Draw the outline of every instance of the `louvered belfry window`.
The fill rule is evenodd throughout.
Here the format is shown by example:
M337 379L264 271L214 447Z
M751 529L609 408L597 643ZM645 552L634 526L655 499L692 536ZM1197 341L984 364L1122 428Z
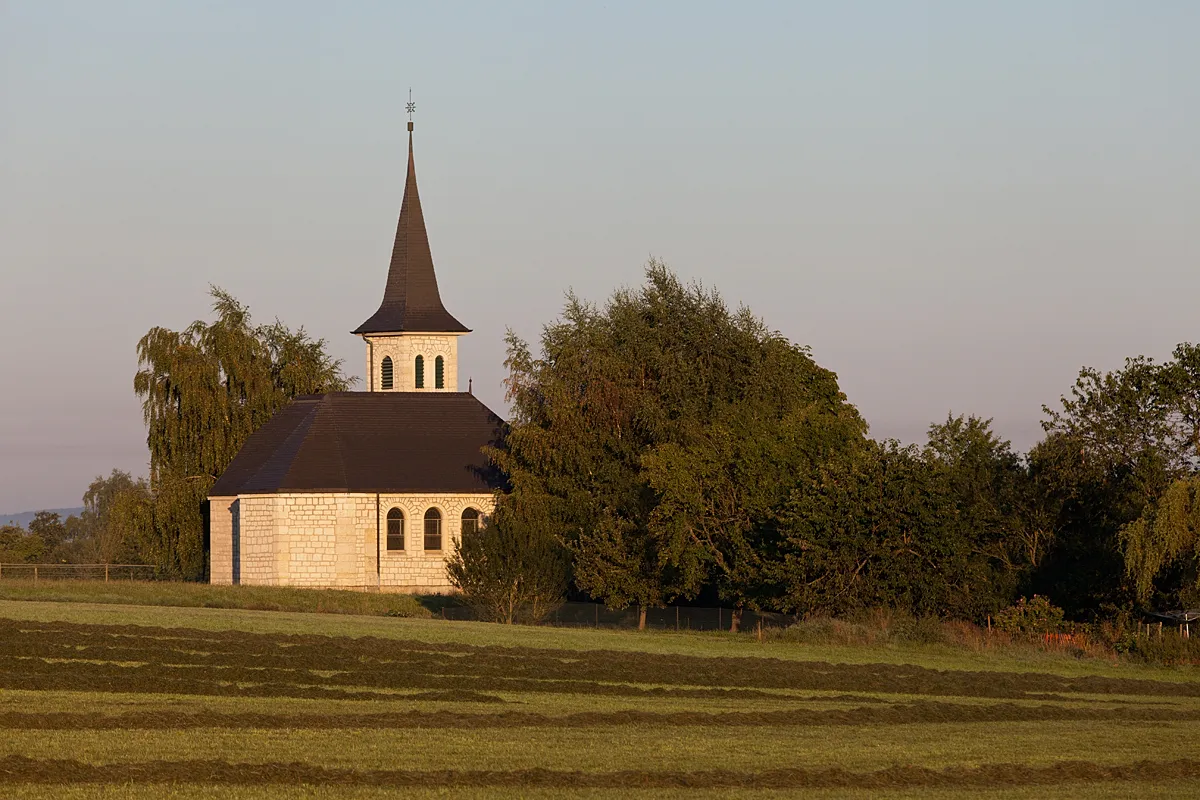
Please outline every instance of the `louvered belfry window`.
M435 358L435 388L440 389L444 389L444 358L440 355Z
M390 391L393 387L393 363L390 357L385 356L382 361L381 366L381 389Z
M404 550L404 519L403 512L398 508L391 508L387 514L387 541L386 546L388 551L395 551Z
M428 551L438 551L442 549L442 516L440 511L435 508L429 508L424 515L424 549Z
M424 361L423 356L417 355L415 359L415 388L420 389L424 389Z

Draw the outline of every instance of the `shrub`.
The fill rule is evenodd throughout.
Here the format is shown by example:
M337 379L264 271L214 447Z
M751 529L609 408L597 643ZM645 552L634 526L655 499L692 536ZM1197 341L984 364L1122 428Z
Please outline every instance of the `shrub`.
M998 612L995 617L995 626L998 630L1009 633L1029 633L1042 634L1059 632L1063 628L1064 610L1054 605L1046 598L1035 594L1031 599L1022 598L1015 604Z
M1170 665L1193 665L1200 664L1200 638L1194 639L1182 637L1177 630L1168 629L1163 635L1153 635L1134 637L1129 643L1128 655L1135 660L1147 663Z
M875 609L848 619L841 619L822 615L802 620L780 632L777 638L809 644L870 645L903 644L940 644L948 641L946 625L940 618L929 616L916 617L904 612L898 612L887 609Z
M488 524L462 542L447 566L447 574L452 584L462 592L464 601L478 612L481 619L509 623L519 622L537 623L563 602L569 579L569 557L556 537L556 522L545 504L529 497L514 494L502 498Z

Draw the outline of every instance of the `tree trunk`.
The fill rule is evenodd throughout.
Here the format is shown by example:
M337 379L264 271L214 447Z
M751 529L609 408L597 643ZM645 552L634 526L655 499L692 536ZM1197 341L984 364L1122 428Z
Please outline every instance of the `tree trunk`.
M730 632L735 633L739 632L741 621L743 611L741 607L737 607L732 611L731 619Z
M647 617L647 608L644 606L639 606L639 615L638 630L640 631L645 630Z

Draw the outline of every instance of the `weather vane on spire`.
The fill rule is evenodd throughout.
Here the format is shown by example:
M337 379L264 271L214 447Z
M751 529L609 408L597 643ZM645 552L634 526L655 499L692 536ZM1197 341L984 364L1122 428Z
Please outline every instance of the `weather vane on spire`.
M415 110L415 104L412 99L412 91L410 86L409 93L409 99L406 107L409 119L408 120L408 130L411 132L413 128L412 116Z

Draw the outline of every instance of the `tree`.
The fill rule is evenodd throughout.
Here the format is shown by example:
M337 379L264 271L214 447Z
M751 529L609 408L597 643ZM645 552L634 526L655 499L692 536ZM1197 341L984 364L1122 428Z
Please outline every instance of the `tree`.
M1057 509L1056 544L1035 577L1036 588L1058 600L1072 616L1126 609L1139 597L1151 597L1146 588L1132 585L1151 574L1171 584L1161 596L1179 598L1181 576L1177 571L1152 569L1151 564L1173 562L1176 556L1167 545L1175 537L1155 534L1158 505L1172 488L1194 473L1200 453L1200 348L1184 342L1175 349L1173 359L1161 365L1146 357L1129 358L1121 369L1106 373L1084 367L1069 397L1062 398L1060 411L1046 408L1048 437L1031 452L1031 464ZM1176 519L1172 510L1163 519Z
M35 563L41 560L46 550L45 544L38 534L28 532L20 526L7 524L0 527L0 563Z
M1110 473L1119 474L1140 497L1141 502L1153 502L1172 481L1188 469L1188 457L1179 428L1173 424L1173 412L1178 405L1164 389L1163 375L1169 370L1146 357L1127 358L1123 369L1105 373L1086 367L1082 369L1069 397L1061 397L1061 411L1043 406L1048 419L1043 425L1047 432L1063 434L1079 445L1082 456Z
M43 510L36 513L33 519L29 522L28 529L31 534L38 537L42 543L44 557L49 556L57 550L61 549L68 539L68 529L58 513Z
M80 517L84 522L85 535L80 544L80 549L88 561L95 563L112 563L140 561L137 536L126 536L127 531L120 520L114 517L114 511L127 501L126 494L149 499L150 493L148 482L144 479L135 479L127 472L114 468L108 477L97 476L89 486L83 497L84 511Z
M927 443L921 454L945 486L954 503L954 516L965 532L972 556L984 562L991 575L989 582L991 600L985 603L981 596L976 598L977 608L991 610L1007 603L1044 557L1053 536L1053 521L1022 459L1012 451L1010 442L1002 439L991 430L991 421L972 416L948 416L946 422L930 426Z
M519 620L537 622L563 601L569 580L569 555L559 540L553 498L523 494L500 497L491 519L476 533L464 537L447 566L447 573L453 585L463 593L464 601L479 610L483 618L511 624Z
M162 574L191 579L204 577L203 505L209 488L237 453L248 436L297 395L346 390L353 380L341 374L342 363L326 354L324 339L311 339L303 329L292 331L278 321L268 326L254 326L247 308L221 289L212 288L214 322L197 321L181 332L155 326L138 342L139 367L133 387L142 400L150 456L149 499L135 495L113 504L118 529L137 539Z
M1134 582L1137 599L1146 604L1158 590L1159 604L1171 607L1191 607L1200 602L1200 478L1190 478L1174 482L1155 505L1147 508L1141 517L1121 529L1120 537L1124 553L1126 575ZM1172 574L1173 580L1160 585L1158 580L1163 574Z
M655 531L678 561L708 568L691 571L695 578L714 581L719 598L735 607L730 629L738 630L742 608L774 607L778 592L776 564L780 538L776 516L796 483L810 480L821 466L848 458L864 444L865 425L840 392L834 374L817 366L806 349L794 346L747 315L735 320L742 339L728 357L741 364L727 396L687 422L675 439L659 445L642 459L647 480L660 499L652 515Z
M509 332L508 385L514 419L506 447L493 455L512 481L513 492L554 497L560 534L573 552L576 585L613 607L646 607L696 595L710 584L735 605L758 605L773 595L766 569L777 537L773 516L796 480L830 458L841 457L862 443L865 424L837 388L836 375L816 365L807 349L788 342L744 309L731 313L717 293L695 284L686 286L659 261L649 263L643 288L617 291L602 309L569 295L562 319L543 328L540 354Z

